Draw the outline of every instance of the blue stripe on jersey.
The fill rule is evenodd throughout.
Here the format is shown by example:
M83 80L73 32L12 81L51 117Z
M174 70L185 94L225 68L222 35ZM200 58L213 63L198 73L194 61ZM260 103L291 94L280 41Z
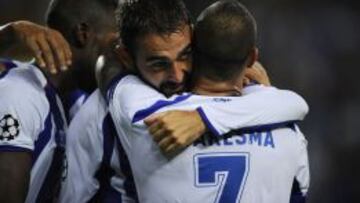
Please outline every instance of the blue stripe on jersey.
M54 150L54 154L53 155L51 164L36 200L37 203L41 203L54 202L57 197L59 192L62 174L64 167L65 151L64 147L65 143L65 125L66 121L64 121L60 108L57 102L57 95L55 89L48 83L45 88L46 96L50 105L50 111L52 115L55 122L56 129L55 134L55 138L56 146Z
M3 152L27 152L31 153L34 151L27 148L20 147L7 145L2 145L4 146L0 146L0 151Z
M115 125L112 119L111 118L111 122L112 130L116 136L116 143L118 148L120 165L122 172L124 175L125 179L124 184L124 188L126 193L128 197L131 197L134 201L138 203L139 202L137 192L133 175L129 160L124 149L118 136L115 127Z
M111 186L107 188L105 193L103 197L100 202L105 203L121 203L123 202L122 195L121 193L116 190L112 187Z
M220 136L220 134L216 129L211 123L209 120L201 107L200 107L195 110L197 110L199 114L202 119L202 120L206 125L207 127L213 135L218 136Z
M89 95L84 91L79 89L75 89L77 90L72 91L69 96L68 99L68 106L71 108L78 100L80 98L83 96L85 96L84 103Z
M124 73L121 73L114 77L107 86L106 89L106 98L105 98L107 103L109 103L109 101L113 98L113 94L115 90L117 85L121 80L123 78L128 75L130 75L130 73L126 72L122 72Z
M135 114L132 120L132 123L134 123L144 119L150 115L163 108L167 106L173 105L175 104L183 101L186 100L192 96L191 94L187 94L185 95L181 95L177 97L172 101L164 100L160 100L148 108L141 110L140 110L137 112Z
M104 120L103 125L103 134L104 138L103 147L104 148L103 161L106 165L110 166L112 154L113 154L113 150L115 145L115 136L117 135L114 135L111 129L111 119L110 114L107 114Z
M111 178L114 176L115 172L111 167L111 157L112 157L115 144L115 136L117 135L112 133L111 126L111 121L110 114L107 114L104 120L102 125L103 143L103 148L104 152L103 153L102 162L99 169L94 176L98 179L100 187L96 194L94 196L89 202L97 202L112 203L116 202L121 203L122 199L121 193L112 188L111 183Z
M225 134L238 134L236 135L248 133L259 132L268 131L281 128L289 128L293 130L294 131L296 131L295 126L296 123L300 121L286 121L284 122L276 123L261 125L254 126L233 130Z
M117 143L119 151L119 155L121 171L122 171L125 177L124 188L127 195L132 198L135 202L139 202L139 200L137 194L134 178L130 165L129 158L128 158L124 149L118 137L116 143Z
M49 112L44 124L45 127L43 131L39 134L38 138L35 142L34 153L33 151L32 158L33 156L32 161L33 165L34 165L42 151L48 143L51 137L52 130L52 126L51 113Z
M306 198L302 193L299 186L299 183L295 177L293 184L291 193L290 202L291 203L304 203L306 202Z
M4 59L0 59L0 63L4 65L6 70L0 73L0 79L4 78L8 73L10 70L18 66L10 60Z
M120 165L123 173L125 177L124 188L126 192L127 195L137 202L139 202L137 194L137 192L133 175L129 160L123 147L118 137L117 140L119 152Z

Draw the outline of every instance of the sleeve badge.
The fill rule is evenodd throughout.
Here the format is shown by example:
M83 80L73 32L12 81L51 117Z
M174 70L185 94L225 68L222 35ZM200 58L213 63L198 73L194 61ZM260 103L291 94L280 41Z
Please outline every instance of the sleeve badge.
M7 114L0 119L0 141L9 141L13 140L18 136L20 131L19 126L19 121L9 114Z

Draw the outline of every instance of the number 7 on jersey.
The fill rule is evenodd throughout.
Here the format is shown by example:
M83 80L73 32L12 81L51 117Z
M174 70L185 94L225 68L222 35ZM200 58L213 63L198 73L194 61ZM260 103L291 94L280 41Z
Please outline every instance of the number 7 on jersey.
M211 153L197 154L194 156L195 176L195 185L197 188L212 187L218 187L215 203L235 203L240 201L242 192L244 187L249 170L249 153L243 153L231 152L225 153Z

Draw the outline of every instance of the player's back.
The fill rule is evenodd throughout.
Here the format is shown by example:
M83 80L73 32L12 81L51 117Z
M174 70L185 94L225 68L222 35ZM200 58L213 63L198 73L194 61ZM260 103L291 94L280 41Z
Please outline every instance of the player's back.
M131 152L135 166L134 174L137 178L138 189L142 202L182 202L186 203L197 202L216 202L229 203L233 202L260 203L285 203L289 202L293 182L301 167L306 168L307 161L303 161L304 165L300 166L302 158L306 157L306 142L302 135L289 128L282 128L277 130L257 132L246 134L240 136L236 135L220 140L210 136L197 141L176 157L169 159L162 156L154 144L148 144L150 136L134 138L139 141L132 142L137 145L143 145L141 152Z
M279 123L275 126L258 126L254 129L248 128L244 130L257 133L239 134L218 140L216 136L205 136L177 156L170 158L163 156L144 123L143 119L155 112L161 112L171 110L197 110L204 113L202 109L210 104L217 104L221 106L229 106L239 97L208 97L186 94L165 100L153 97L158 93L150 88L145 91L140 91L142 95L133 94L134 89L140 89L145 90L145 86L130 77L121 80L114 90L110 90L110 111L115 122L116 129L130 161L139 195L140 202L182 202L186 203L211 202L224 202L228 203L237 202L267 202L289 202L293 181L302 169L306 171L302 173L304 181L301 185L306 190L308 178L307 164L306 143L302 135L283 123ZM252 98L252 102L263 103L263 98L270 96L275 96L279 94L272 94L273 89L252 94L253 96L243 96L240 100ZM210 123L213 128L211 120L206 115L202 115L203 120ZM240 118L233 120L221 118L230 122L240 122ZM250 120L256 120L256 116L249 116ZM279 116L274 114L268 114L272 117ZM232 109L240 107L235 105Z

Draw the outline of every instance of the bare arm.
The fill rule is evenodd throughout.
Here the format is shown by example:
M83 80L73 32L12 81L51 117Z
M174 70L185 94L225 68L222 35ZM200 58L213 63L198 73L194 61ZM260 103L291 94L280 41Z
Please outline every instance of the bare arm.
M72 61L72 53L70 47L68 43L61 34L57 31L28 21L15 21L0 27L0 55L6 55L10 49L19 46L23 50L24 48L31 57L35 57L36 61L40 67L51 72L51 73L56 74L59 70L63 71L67 70L67 67L71 65Z
M31 160L31 154L26 152L0 152L0 172L1 176L0 177L0 202L13 203L22 203L25 201L29 185L30 180Z

